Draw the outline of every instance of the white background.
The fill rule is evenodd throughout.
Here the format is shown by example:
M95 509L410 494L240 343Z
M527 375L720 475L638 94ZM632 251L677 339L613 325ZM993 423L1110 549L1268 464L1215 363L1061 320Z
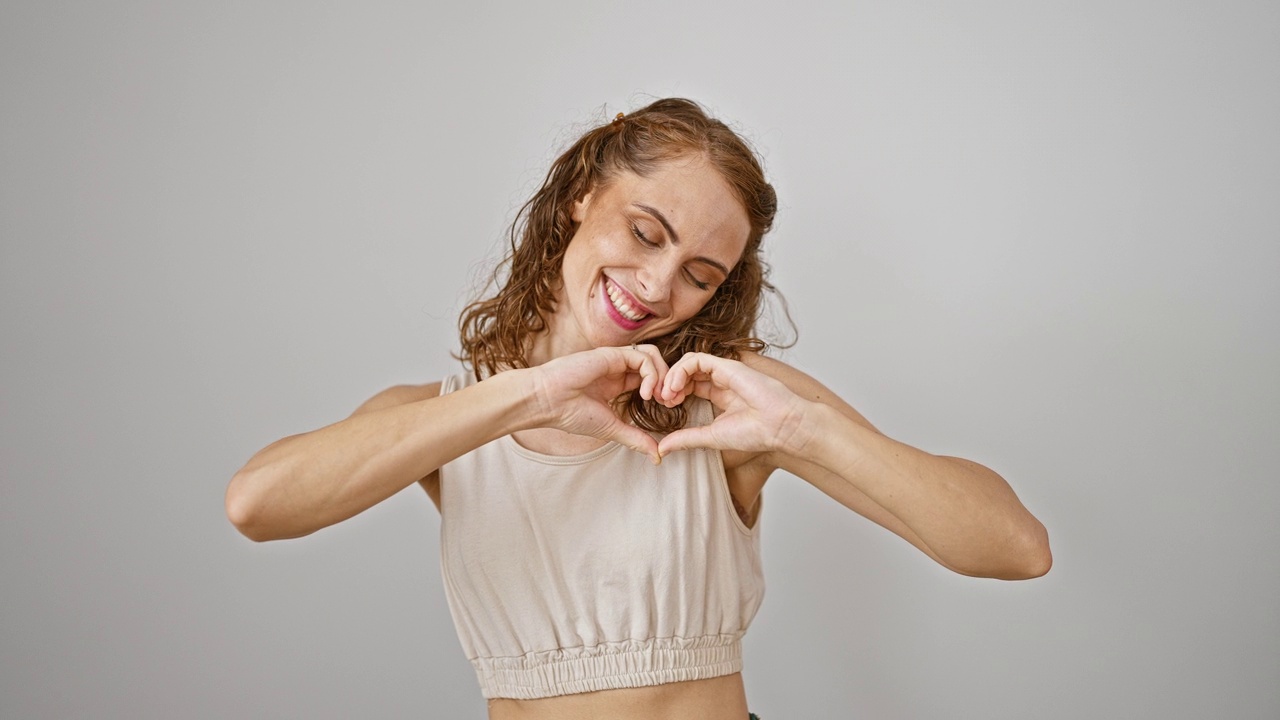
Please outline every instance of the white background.
M825 381L891 436L933 452L966 456L1000 471L1050 530L1056 565L1046 578L1019 584L957 577L790 475L771 480L762 522L768 593L745 645L749 705L767 720L826 718L1274 718L1280 715L1280 588L1277 469L1280 447L1280 5L1268 2L555 3L3 3L0 42L0 715L9 718L484 718L484 702L456 638L439 579L437 512L418 488L307 539L259 545L240 537L224 517L223 492L233 472L267 442L337 421L382 387L451 373L457 312L552 157L583 129L664 95L690 96L736 126L761 149L782 204L768 252L801 334L786 359Z

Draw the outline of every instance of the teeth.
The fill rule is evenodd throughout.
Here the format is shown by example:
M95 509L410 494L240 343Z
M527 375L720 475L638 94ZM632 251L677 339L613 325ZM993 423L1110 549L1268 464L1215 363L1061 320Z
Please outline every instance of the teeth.
M606 291L614 307L626 318L632 321L637 322L647 317L647 313L640 312L633 308L627 301L625 297L615 286L611 280L606 280Z

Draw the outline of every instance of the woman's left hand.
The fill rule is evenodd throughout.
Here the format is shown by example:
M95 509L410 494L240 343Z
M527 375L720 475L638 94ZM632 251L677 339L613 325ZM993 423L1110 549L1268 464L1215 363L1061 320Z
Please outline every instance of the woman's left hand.
M690 395L705 398L722 411L711 424L699 427L688 427L674 431L659 442L659 453L664 456L675 450L698 447L753 452L783 452L791 454L802 452L811 431L806 420L811 404L798 396L782 383L739 362L703 353L688 353L670 367L656 396L662 403L673 407L680 404Z
M769 469L781 468L807 481L848 508L893 531L948 568L967 575L1013 579L1039 576L1047 572L1052 562L1046 531L998 474L974 462L927 453L882 435L852 408L807 375L762 358L749 364L699 353L686 355L669 368L654 397L672 407L692 394L710 400L721 412L708 426L680 428L659 441L659 453L664 455L678 449L700 447L765 454ZM755 367L777 369L777 374L763 372Z

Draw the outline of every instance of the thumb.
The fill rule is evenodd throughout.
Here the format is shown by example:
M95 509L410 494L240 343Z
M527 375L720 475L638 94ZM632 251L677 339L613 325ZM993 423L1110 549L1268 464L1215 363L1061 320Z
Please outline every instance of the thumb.
M714 437L708 426L698 426L679 429L665 436L658 445L658 450L661 455L665 456L677 450L699 448L709 448L714 447Z
M660 463L660 457L658 444L652 436L636 427L618 421L611 427L608 439L616 442L649 457L655 465Z

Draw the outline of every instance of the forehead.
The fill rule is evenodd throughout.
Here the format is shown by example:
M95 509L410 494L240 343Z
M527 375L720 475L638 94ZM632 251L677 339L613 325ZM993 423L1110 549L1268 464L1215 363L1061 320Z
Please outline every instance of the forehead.
M716 250L723 254L729 265L736 263L745 247L750 231L750 224L746 210L732 188L715 166L702 157L672 159L643 176L629 171L619 171L611 180L604 192L608 203L626 210L638 210L637 205L653 208L664 216L678 235L681 245L696 246L704 254Z

